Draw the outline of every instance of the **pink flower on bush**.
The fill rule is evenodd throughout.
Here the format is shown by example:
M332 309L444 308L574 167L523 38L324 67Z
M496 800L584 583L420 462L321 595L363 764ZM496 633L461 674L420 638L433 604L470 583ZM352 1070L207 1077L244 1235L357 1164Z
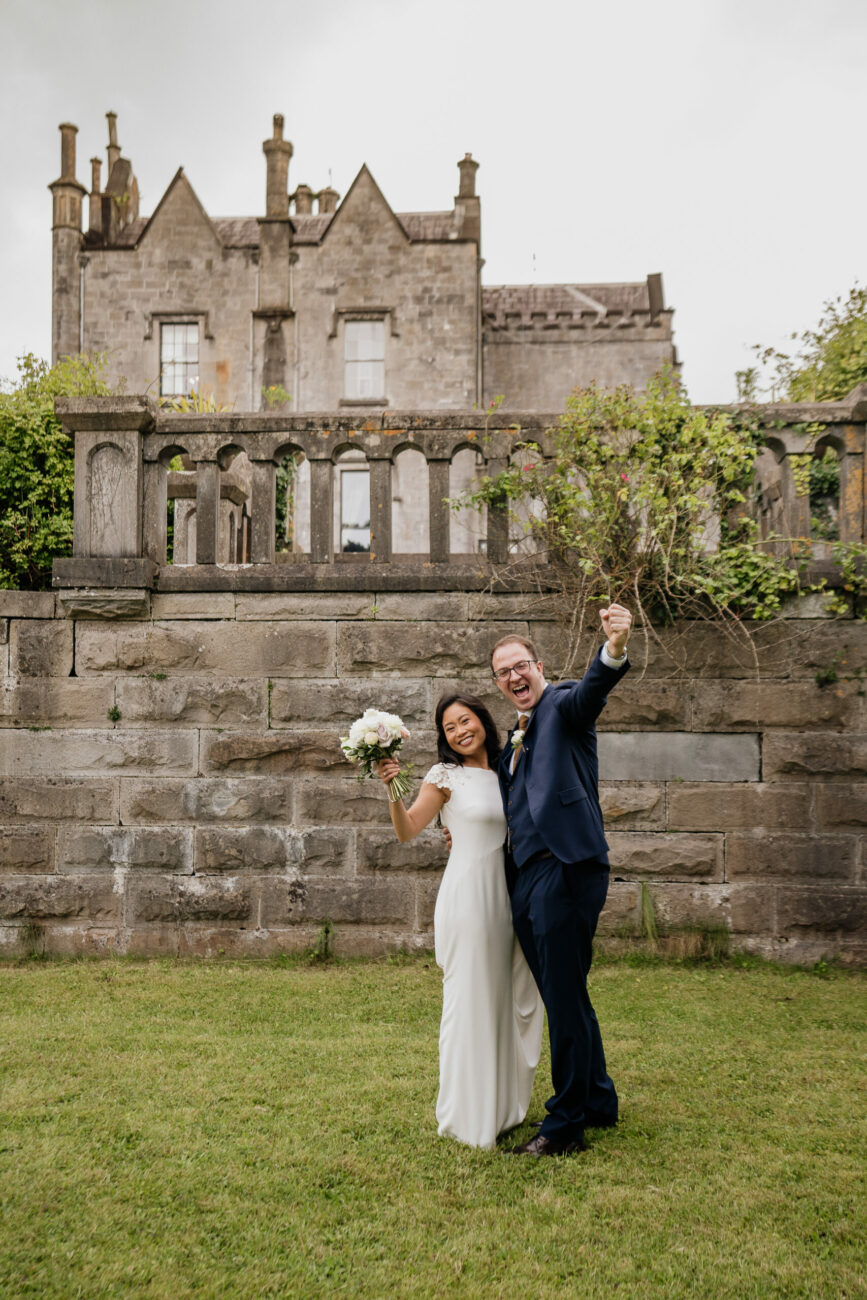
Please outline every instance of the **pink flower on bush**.
M629 478L627 474L621 472L620 476L622 481L625 482L629 482Z

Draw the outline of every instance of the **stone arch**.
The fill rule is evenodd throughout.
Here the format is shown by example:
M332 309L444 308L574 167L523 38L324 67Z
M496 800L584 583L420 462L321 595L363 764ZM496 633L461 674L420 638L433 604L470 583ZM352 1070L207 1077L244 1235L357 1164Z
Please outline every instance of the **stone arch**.
M427 460L421 448L415 443L406 440L392 451L392 554L428 555L430 548L430 523L429 474Z

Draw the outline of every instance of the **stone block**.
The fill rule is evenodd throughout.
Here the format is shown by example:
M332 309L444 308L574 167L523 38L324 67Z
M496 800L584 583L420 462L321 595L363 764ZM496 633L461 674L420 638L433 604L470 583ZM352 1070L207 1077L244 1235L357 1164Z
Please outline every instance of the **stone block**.
M755 781L759 779L759 738L755 735L699 735L682 732L633 732L629 733L605 733L599 736L598 745L600 774L607 781L636 781L696 780L720 782Z
M53 619L55 612L55 596L53 592L37 592L10 590L0 590L0 617L20 619Z
M658 928L661 933L687 929L730 928L730 891L721 885L698 885L683 883L654 883L650 890L654 913Z
M416 880L416 902L415 929L429 935L431 944L433 944L433 928L435 907L443 873L438 872L420 877Z
M708 623L681 623L674 629L660 631L658 638L652 638L647 645L647 676L653 678L685 673L688 677L733 678L756 679L759 673L766 678L786 676L790 669L791 624L760 623L746 624L730 630ZM630 654L633 663L637 668L645 662L640 633L631 640Z
M9 620L5 618L0 618L0 646L8 646L9 630Z
M92 874L96 872L129 869L137 871L158 871L176 874L191 874L193 870L192 830L173 827L157 827L77 826L61 828L57 848L57 871L68 874Z
M686 685L678 685L647 679L639 684L619 683L609 695L604 709L597 723L600 730L662 728L669 730L687 730L690 725L691 699Z
M114 683L108 680L102 681L73 678L25 678L0 689L0 726L27 727L38 725L49 725L53 727L99 727L105 725L114 702Z
M737 784L689 784L671 783L668 792L668 829L677 831L696 830L808 829L812 823L811 792L800 785L743 783Z
M729 900L730 927L733 934L773 934L776 922L776 901L778 892L774 887L737 883L726 887Z
M235 595L231 592L171 592L167 593L154 593L151 598L151 611L154 621L171 620L233 620L235 616Z
M285 872L297 866L301 858L300 836L281 828L261 826L242 828L220 826L196 829L196 872L200 875L227 873L234 875L255 874L271 871Z
M599 934L604 935L636 935L640 930L640 887L636 884L611 880L605 905L599 919Z
M377 597L370 591L340 593L297 592L238 593L236 597L236 616L239 621L249 621L373 619Z
M817 827L840 831L851 830L862 830L867 827L867 783L855 784L829 784L817 783L815 790Z
M0 874L32 874L52 871L54 858L54 829L43 826L20 826L0 826Z
M799 887L779 891L777 901L777 934L795 935L815 933L820 935L837 934L862 938L867 930L867 888L837 889Z
M286 780L253 777L240 779L218 779L196 778L190 780L133 778L120 781L120 819L123 824L187 823L252 824L273 822L288 826L292 821L292 788ZM0 783L0 809L2 809L2 783Z
M326 826L371 824L381 826L388 817L386 798L379 782L367 781L360 783L349 779L326 785L317 781L308 781L296 787L296 820L298 825Z
M723 836L662 833L617 832L608 833L612 875L619 877L650 877L664 880L679 881L702 880L723 882Z
M117 683L117 703L124 725L145 725L175 722L226 726L267 725L268 701L267 682L218 677L171 677L163 681L140 677L129 679L120 679Z
M551 622L559 617L562 601L556 595L528 593L494 593L484 591L468 593L467 618L473 622L514 622L517 627L524 627L528 618L536 622Z
M431 713L429 709L426 681L395 678L385 683L382 678L373 680L348 680L344 679L299 681L289 679L275 680L270 694L270 726L275 727L304 725L311 722L323 722L336 729L344 730L369 707L379 707L398 714L409 728L430 724Z
M122 899L111 878L101 874L93 876L18 875L4 877L0 876L0 918L7 919L42 921L51 919L80 918L90 922L119 919Z
M804 835L771 832L756 832L752 834L732 833L726 836L726 879L730 881L741 879L754 880L793 880L805 883L814 880L850 881L854 878L857 842L854 836Z
M211 921L251 921L253 917L253 893L250 882L229 877L190 877L142 876L137 875L128 878L126 894L126 922L133 927L146 923L159 922Z
M826 730L850 726L858 703L856 682L842 683L820 689L814 681L789 681L781 683L763 681L709 682L696 689L693 710L693 728L698 731L728 731L743 730L762 731L772 727L805 730Z
M423 831L418 837L406 843L400 843L395 837L391 825L380 828L361 829L357 833L356 861L359 872L370 872L382 870L404 870L441 869L446 863L448 852L442 832L434 829Z
M346 760L341 752L338 737L334 732L308 731L231 732L224 733L205 731L202 735L202 770L207 774L218 772L253 772L276 775L297 772L323 772L338 768L346 768Z
M399 923L411 928L415 915L415 881L410 877L367 878L363 880L308 878L301 882L273 878L262 883L261 925L266 928L296 922L366 923L381 926Z
M449 622L467 622L468 596L463 592L432 593L385 593L376 595L374 602L376 610L375 617L377 621L400 621L410 623Z
M663 829L665 822L665 793L663 785L646 782L603 783L600 787L600 802L605 822L609 828L620 830L640 830Z
M317 828L316 830L306 831L299 836L302 868L305 874L322 877L333 875L351 875L355 873L354 838L351 831L331 828Z
M809 734L776 732L764 735L762 747L762 761L763 779L768 782L802 779L849 780L867 778L867 734L842 735L823 733Z
M68 677L72 671L74 659L74 633L72 624L48 619L14 620L10 626L10 670L23 677Z
M108 773L164 773L168 775L194 774L197 766L197 733L157 731L85 731L31 732L22 730L6 734L8 738L0 748L0 776L52 776L59 772L67 778L80 775L104 775Z
M500 636L514 629L510 626L492 623L481 627L456 624L423 622L409 625L381 623L338 624L338 671L343 675L363 675L374 676L402 674L444 676L466 671L478 673L488 667L490 648Z
M80 623L77 628L76 671L80 676L108 672L216 673L234 675L241 665L248 676L334 676L335 627L328 623L293 623L217 622L189 620L164 623L120 625Z
M58 611L73 619L95 619L108 620L149 618L151 613L150 591L142 588L115 588L104 590L91 590L75 588L68 588L57 593Z
M50 819L112 822L117 820L118 793L116 781L106 780L79 780L58 778L38 780L12 777L0 779L0 823L25 823Z
M857 620L827 620L786 624L790 631L792 676L815 678L816 672L824 673L833 670L840 678L867 670L867 624Z

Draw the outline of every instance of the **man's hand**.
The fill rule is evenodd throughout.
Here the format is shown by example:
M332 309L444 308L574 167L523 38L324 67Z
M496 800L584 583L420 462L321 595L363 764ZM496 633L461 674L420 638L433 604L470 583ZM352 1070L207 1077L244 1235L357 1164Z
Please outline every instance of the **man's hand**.
M607 637L607 652L613 659L621 658L625 653L632 623L632 615L626 608L613 602L608 608L600 611L604 631Z

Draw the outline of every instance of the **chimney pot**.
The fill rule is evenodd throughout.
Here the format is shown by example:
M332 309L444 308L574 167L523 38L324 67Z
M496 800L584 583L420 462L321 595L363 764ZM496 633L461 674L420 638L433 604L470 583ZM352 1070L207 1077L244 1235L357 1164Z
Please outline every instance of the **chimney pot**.
M277 113L273 115L273 139L278 140L283 140L284 118L282 114Z
M106 113L109 132L109 138L107 151L108 167L108 178L110 182L112 169L120 156L121 152L117 136L117 114L112 111Z
M70 123L62 123L59 128L61 135L61 180L68 181L74 181L76 177L76 138L78 127Z
M475 197L475 175L480 164L472 158L471 153L466 153L464 157L458 164L460 180L459 187L459 198Z
M295 213L298 215L311 214L313 210L313 191L309 186L302 184L297 187L293 197L295 204Z
M289 162L293 153L292 143L283 139L283 115L275 114L273 120L273 137L263 142L263 148L266 158L267 171L266 188L266 218L288 219L289 211L288 180Z
M339 198L338 192L330 186L328 186L319 191L318 200L318 210L320 214L333 213L336 209Z

